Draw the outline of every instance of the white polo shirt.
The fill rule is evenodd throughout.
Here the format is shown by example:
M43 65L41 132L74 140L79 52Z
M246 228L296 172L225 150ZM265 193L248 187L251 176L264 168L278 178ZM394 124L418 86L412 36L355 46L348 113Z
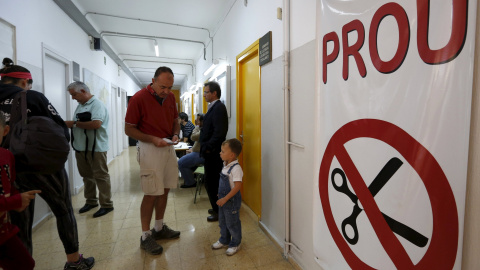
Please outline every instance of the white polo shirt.
M240 164L235 166L229 175L228 172L230 168L231 167L235 164L238 164L238 160L236 160L226 165L226 162L224 162L224 166L222 170L222 174L227 175L228 173L229 180L231 189L233 189L234 185L234 182L238 182L237 181L241 182L243 177L243 171L240 165Z

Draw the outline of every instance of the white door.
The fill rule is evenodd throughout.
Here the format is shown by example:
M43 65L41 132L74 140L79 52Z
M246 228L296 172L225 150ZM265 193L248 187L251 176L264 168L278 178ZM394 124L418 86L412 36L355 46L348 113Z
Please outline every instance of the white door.
M122 144L124 132L122 132L122 123L121 96L121 92L120 88L117 88L116 97L116 102L115 106L116 110L115 112L116 116L116 128L115 132L116 138L116 144L118 156L122 153L123 149L123 142Z
M109 138L109 150L107 153L108 158L109 162L113 160L117 155L116 140L115 136L116 124L115 106L116 100L116 91L117 87L113 86L111 86L110 99L111 97L111 104L109 114L108 136Z
M121 129L121 133L123 137L123 149L129 148L128 147L128 138L125 134L124 132L125 124L125 119L127 107L127 95L126 91L122 90L121 97L121 109L122 113L121 124L122 122Z
M44 94L63 119L67 119L70 117L69 108L67 104L68 99L66 89L66 85L68 82L68 72L69 68L66 60L57 60L45 52L43 60L44 78L43 77L44 85ZM34 225L36 224L49 215L50 211L46 202L42 199L37 197L35 204ZM66 162L65 167L70 178L72 178L72 171L70 170L72 162L72 158L70 154L69 161Z

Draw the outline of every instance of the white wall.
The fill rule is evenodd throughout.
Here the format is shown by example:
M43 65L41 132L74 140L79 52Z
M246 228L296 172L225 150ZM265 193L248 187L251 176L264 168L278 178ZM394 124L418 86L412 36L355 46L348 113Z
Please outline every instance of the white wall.
M110 82L126 90L128 95L132 95L142 87L136 85L122 70L120 76L118 76L118 68L116 63L112 60L102 51L90 51L88 35L78 26L52 1L47 0L41 1L31 0L15 1L1 0L0 17L12 24L16 26L17 46L17 58L22 61L38 67L42 67L42 42L70 60L79 63L81 68L86 68ZM105 66L104 64L104 57L108 58Z

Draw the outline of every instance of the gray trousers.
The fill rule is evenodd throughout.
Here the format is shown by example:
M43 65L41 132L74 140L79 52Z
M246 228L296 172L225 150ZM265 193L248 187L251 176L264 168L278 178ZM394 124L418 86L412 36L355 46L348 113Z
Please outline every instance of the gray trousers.
M103 208L113 208L113 203L111 199L111 186L110 177L108 172L107 159L107 152L95 152L93 159L90 151L85 156L85 152L76 152L76 157L78 170L84 181L84 195L86 200L86 204L96 205L98 200L102 209ZM99 199L97 199L96 188L98 187L99 193Z
M50 175L28 174L18 174L15 183L18 187L20 192L32 190L41 190L42 192L38 195L44 199L56 217L58 233L63 244L66 254L71 254L77 252L79 248L77 225L72 206L68 178L64 168L62 170ZM18 235L30 253L32 255L32 229L34 217L34 209L35 203L33 199L27 208L23 212L10 211L12 223L21 229Z

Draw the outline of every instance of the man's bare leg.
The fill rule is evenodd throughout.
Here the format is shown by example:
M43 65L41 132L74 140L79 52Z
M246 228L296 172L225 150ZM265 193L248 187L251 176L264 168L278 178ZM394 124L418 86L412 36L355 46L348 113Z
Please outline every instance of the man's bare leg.
M168 197L169 189L164 189L164 194L159 196L156 202L155 203L155 219L158 220L162 219L163 221L165 211L166 209Z
M153 210L155 206L157 198L158 200L160 196L154 196L144 195L141 206L141 219L142 231L146 231L150 230L150 224L153 213Z

